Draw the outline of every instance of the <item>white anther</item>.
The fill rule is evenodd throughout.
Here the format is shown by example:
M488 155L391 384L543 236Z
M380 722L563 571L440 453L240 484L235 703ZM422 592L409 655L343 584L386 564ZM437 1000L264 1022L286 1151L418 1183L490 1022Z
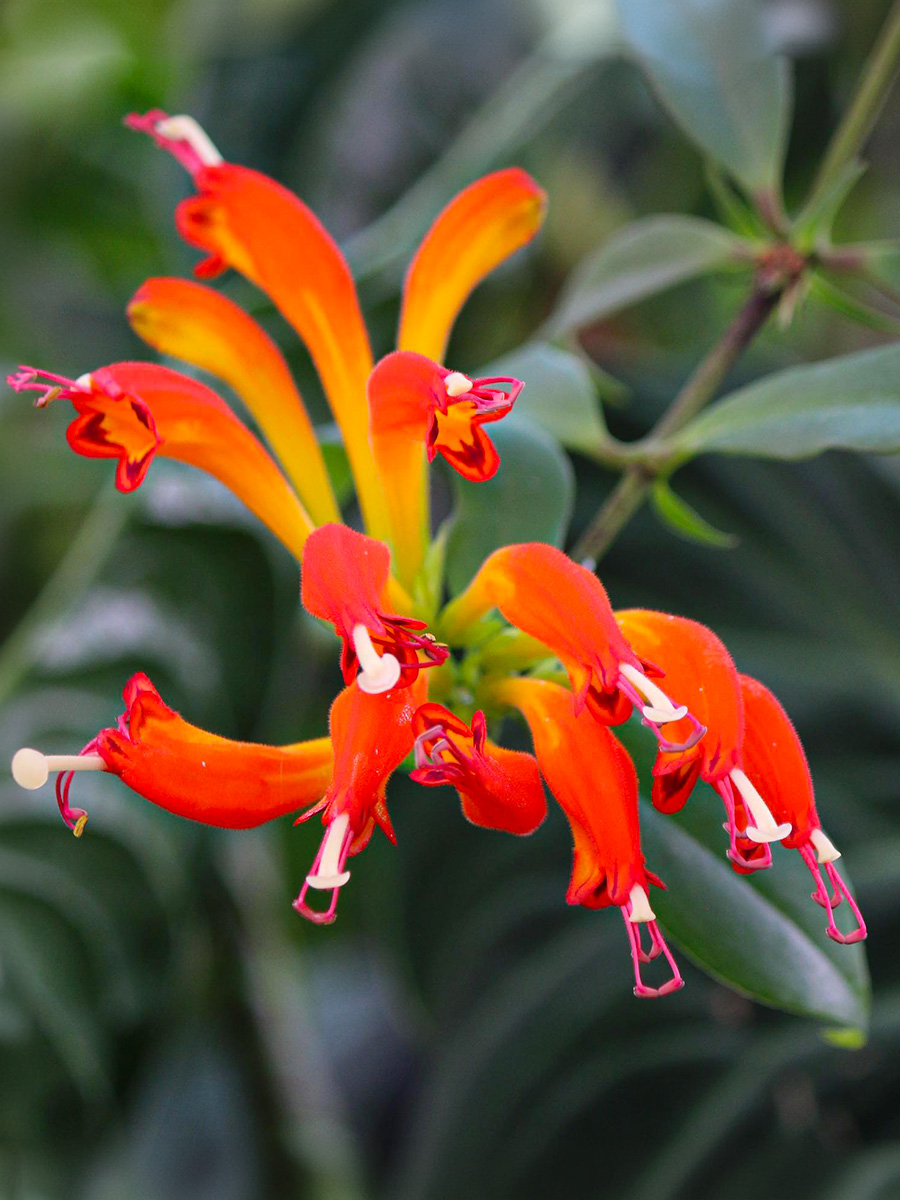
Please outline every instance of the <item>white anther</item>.
M371 694L379 694L388 691L396 685L400 677L401 669L399 661L393 654L387 653L380 656L373 646L370 633L365 625L357 624L353 629L353 643L361 669L357 677L357 684L362 691Z
M28 790L35 790L47 782L50 772L90 770L106 770L106 765L101 755L45 755L39 751L31 748L20 748L12 758L11 769L14 780L21 787Z
M645 889L636 883L629 892L629 900L632 907L627 919L631 923L647 923L656 920L656 915L651 908L648 895Z
M746 807L755 824L747 826L746 835L752 842L767 843L780 841L790 833L792 826L787 822L778 824L763 798L741 768L734 768L730 773L730 779L737 788Z
M628 664L621 664L620 672L649 703L642 711L642 715L648 720L658 724L681 720L688 712L687 706L678 706L655 684L636 668Z
M306 876L307 885L315 889L330 890L344 886L350 878L350 871L339 871L342 850L349 822L349 814L343 812L330 823L326 832L316 873Z
M667 723L682 719L688 712L687 706L682 706L672 709L667 709L655 708L650 705L646 705L641 710L642 716L655 724L660 724Z
M817 853L818 863L823 864L833 862L841 857L841 852L836 848L831 840L822 830L817 828L810 833L810 840Z
M186 141L204 166L215 166L223 163L223 158L207 134L193 117L186 115L175 115L166 118L155 125L156 130L162 137L177 141Z
M448 374L444 380L444 385L448 396L452 398L459 397L472 389L472 380L461 372L456 371Z
M81 375L74 381L76 388L87 390L91 390L92 388L93 382L91 373L85 373Z

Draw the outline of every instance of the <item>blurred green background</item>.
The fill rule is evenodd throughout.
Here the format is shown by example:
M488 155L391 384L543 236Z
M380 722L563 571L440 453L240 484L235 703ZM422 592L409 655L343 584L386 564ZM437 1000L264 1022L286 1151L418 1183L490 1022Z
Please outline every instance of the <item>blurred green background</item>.
M900 741L900 470L895 459L831 454L800 465L702 457L678 476L680 493L739 544L724 552L681 541L647 510L625 530L600 572L616 605L662 607L715 625L742 668L766 680L785 702L806 742L825 826L843 849L869 922L874 1008L870 1041L854 1052L828 1044L814 1024L751 1004L686 964L687 989L654 1005L632 999L623 931L612 915L565 909L569 832L557 812L538 837L520 843L464 825L453 794L391 783L397 849L378 837L358 861L333 929L306 927L289 904L314 852L317 831L290 825L227 835L176 822L104 778L77 779L74 797L92 815L87 836L74 844L47 793L27 794L0 780L0 1196L14 1200L283 1200L676 1199L883 1200L900 1196L900 969L897 965ZM148 274L188 274L196 256L173 233L172 206L189 188L179 167L120 125L125 111L156 106L195 114L228 158L268 171L299 192L345 245L358 276L377 352L390 348L402 270L422 230L458 187L490 167L520 162L550 191L549 219L538 244L486 282L465 310L447 360L467 370L517 346L542 324L568 272L630 218L657 212L713 214L702 161L629 63L611 53L607 6L599 0L4 0L0 23L0 366L26 362L73 375L145 351L124 322L124 303ZM145 488L128 500L109 491L110 470L66 451L63 414L0 392L0 761L22 743L73 751L117 715L123 681L141 668L188 719L225 735L277 742L321 733L339 675L333 642L298 611L296 565L214 484L170 463L155 463ZM743 285L728 277L688 283L584 330L583 347L625 388L608 388L607 422L621 438L643 434L737 309ZM882 0L759 0L773 44L794 59L796 102L785 183L789 207L807 185L889 6ZM900 236L900 92L890 100L866 152L871 168L840 217L840 240ZM885 340L812 302L759 339L731 382ZM258 297L230 277L225 290L255 307L288 352L311 409L328 420L308 361ZM595 463L576 455L575 537L615 481Z

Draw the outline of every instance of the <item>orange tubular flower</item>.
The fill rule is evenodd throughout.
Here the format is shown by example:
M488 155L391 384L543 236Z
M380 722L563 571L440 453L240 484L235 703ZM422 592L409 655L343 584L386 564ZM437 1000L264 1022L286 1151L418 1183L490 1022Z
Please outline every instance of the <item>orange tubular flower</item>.
M469 628L494 607L514 626L543 643L562 662L569 675L575 696L576 712L586 705L593 716L604 724L615 725L627 719L633 703L639 706L645 722L658 738L662 750L675 751L691 748L703 736L703 727L685 706L678 707L646 674L657 672L652 664L643 663L619 630L604 587L596 576L567 557L562 551L541 542L505 546L489 556L465 591L446 608L441 625L447 637L464 639ZM668 741L660 727L686 720L692 726L684 742Z
M64 821L80 837L88 815L82 810L69 807L69 792L74 771L91 769L111 772L148 801L177 815L209 825L232 829L248 829L304 807L319 796L330 778L333 754L328 737L279 747L233 741L192 726L166 705L146 675L135 674L122 692L126 708L115 727L101 730L78 755L46 756L31 748L19 750L12 763L13 776L21 786L32 789L42 786L51 771L57 772L57 799Z
M856 903L835 865L840 853L822 829L816 808L813 785L803 747L789 717L773 694L765 686L749 676L741 675L740 681L745 717L743 753L746 770L764 789L775 817L791 824L793 828L783 845L798 850L817 885L812 897L828 914L827 933L835 941L846 944L864 940L867 934L866 924ZM835 923L833 910L844 898L856 921L856 926L848 935L840 932ZM822 867L833 890L831 897L821 875Z
M574 864L566 901L592 908L618 905L623 915L631 949L635 978L635 996L656 997L680 989L685 983L660 932L648 896L649 885L664 886L646 867L640 844L637 776L630 757L612 733L584 711L575 713L569 692L554 683L519 677L492 684L492 698L520 710L530 727L541 774L569 820L574 842ZM648 987L642 980L639 966L663 953L673 974L660 988ZM642 950L639 925L647 923L651 950Z
M76 380L24 367L7 380L16 391L35 390L41 393L36 403L40 407L59 397L70 400L79 414L69 427L66 435L73 450L88 457L118 459L116 486L125 493L140 486L156 453L188 463L218 478L299 558L305 541L313 526L308 514L266 450L235 416L219 396L200 382L157 364L125 362L103 367Z
M283 355L261 326L231 300L202 284L175 278L150 278L137 291L126 309L134 331L160 353L186 361L222 379L237 393L260 426L315 523L341 520L323 457L313 427Z
M615 614L621 631L642 660L654 662L663 671L665 682L708 729L700 742L672 751L661 747L654 770L653 805L662 812L675 813L683 807L700 777L719 793L726 810L730 840L728 856L734 864L750 871L772 865L767 844L785 838L792 826L778 822L748 776L742 753L744 742L744 705L739 675L725 646L712 631L695 621L665 613L643 610L626 610ZM690 731L676 727L674 737Z
M390 691L399 682L402 688L411 683L421 669L444 663L450 652L429 634L423 634L427 623L391 612L387 604L390 579L390 551L386 545L342 525L328 524L315 531L308 540L303 554L301 600L311 614L332 623L343 644L341 666L346 684L356 680L362 691L374 694ZM383 648L380 656L372 642Z
M414 747L413 716L426 695L424 676L418 678L407 688L400 687L376 696L366 693L355 683L339 693L330 711L330 731L334 754L333 772L323 799L296 820L304 821L320 811L326 831L310 871L293 905L296 911L316 924L329 924L335 919L339 893L351 876L345 868L347 856L359 853L368 843L377 823L392 842L395 838L386 806L386 786L389 777ZM330 905L322 911L311 909L306 900L309 889L331 891Z
M479 483L493 477L500 465L498 452L480 426L508 415L524 384L508 376L472 380L459 372L450 372L419 353L395 351L380 361L369 378L368 391L373 449L382 479L392 481L387 493L400 579L413 579L421 562L428 521L427 484L424 461L432 462L438 453L463 477Z
M259 172L225 162L202 130L190 117L170 117L159 109L126 119L129 127L148 133L160 147L171 152L190 174L199 194L182 201L176 212L176 226L185 240L209 253L194 271L201 278L214 277L230 266L265 291L308 347L342 433L368 528L378 536L388 536L384 496L369 446L366 386L373 360L352 277L339 248L312 212L290 191Z
M345 442L368 531L393 543L400 582L411 588L421 567L428 530L428 504L425 473L426 438L432 423L417 423L418 441L412 439L410 422L394 430L400 445L393 446L386 427L371 445L366 387L373 361L350 270L331 237L296 196L260 173L225 162L204 132L191 118L154 111L127 119L129 126L147 133L189 170L199 194L181 203L175 219L183 238L209 252L195 273L206 278L232 266L266 291L309 348ZM470 292L488 272L532 238L543 220L545 195L523 170L509 168L478 180L451 201L432 226L407 272L399 334L399 349L442 359L453 320ZM444 372L453 381L442 391L439 406L446 427L437 447L480 478L495 468L491 444L473 426L505 414L515 397L495 388L482 396L460 372ZM193 335L175 353L197 354ZM447 400L462 400L448 414Z
M427 702L418 709L414 718L416 769L410 774L413 780L427 786L451 785L457 789L465 817L474 825L519 835L531 834L546 817L546 800L537 763L532 755L507 749L494 744L487 739L484 712L476 711L471 727L440 704Z

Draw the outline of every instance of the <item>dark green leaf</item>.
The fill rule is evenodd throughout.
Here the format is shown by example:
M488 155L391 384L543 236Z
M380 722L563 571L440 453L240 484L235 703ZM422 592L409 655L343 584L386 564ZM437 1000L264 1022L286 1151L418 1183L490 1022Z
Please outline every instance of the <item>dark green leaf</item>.
M722 549L732 549L737 543L736 536L720 531L711 525L682 499L675 494L664 479L658 479L654 485L651 495L655 510L662 520L676 532L690 540L709 546Z
M663 878L669 888L665 893L653 892L652 901L665 928L689 955L710 974L759 1002L845 1028L865 1030L868 1021L869 987L864 952L860 946L839 946L826 937L822 912L810 899L810 879L797 853L776 848L774 867L749 878L735 873L724 856L726 846L720 802L704 787L698 790L678 821L658 814L647 804L642 809L642 838L649 866Z
M694 217L667 215L641 219L622 228L603 246L581 263L564 287L555 312L548 323L549 330L555 335L573 332L628 306L682 282L724 267L749 254L748 244L713 222Z
M855 322L878 332L896 335L900 332L900 316L894 317L866 303L847 291L832 279L820 272L814 272L807 276L811 295L842 315Z
M616 0L627 43L663 101L688 134L753 193L763 192L778 195L791 105L790 75L786 63L772 55L766 36L764 7L755 0Z
M548 343L533 341L493 362L480 373L484 375L510 375L524 381L526 385L516 405L516 416L524 416L549 433L565 446L589 454L595 451L607 436L605 424L597 397L597 390L589 367L581 357Z
M457 505L447 542L447 579L454 594L464 588L488 554L500 546L512 542L536 540L561 545L572 510L574 494L574 478L569 462L555 441L524 417L498 423L489 430L501 456L501 466L495 478L485 483L473 483L454 477Z
M801 459L832 448L877 452L900 451L900 345L895 344L776 373L723 399L674 437L675 446L684 459L701 452L714 451L782 459Z

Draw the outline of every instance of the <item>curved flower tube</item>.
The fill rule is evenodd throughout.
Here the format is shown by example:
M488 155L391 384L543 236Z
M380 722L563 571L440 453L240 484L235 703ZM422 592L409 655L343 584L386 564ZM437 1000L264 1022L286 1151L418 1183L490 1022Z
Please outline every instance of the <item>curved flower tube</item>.
M763 786L775 817L791 824L792 830L782 844L797 849L815 881L816 889L811 897L827 911L827 936L843 945L866 939L867 928L859 908L835 864L841 854L822 829L815 803L814 788L802 744L786 712L770 690L750 676L740 675L740 682L745 712L744 761L748 774ZM833 910L844 899L856 923L850 934L842 933L836 926ZM822 869L828 882L822 880Z
M134 331L158 352L197 366L224 381L235 391L255 418L316 525L341 519L315 431L282 353L259 324L231 300L203 284L176 278L160 277L146 280L128 303L127 314Z
M343 690L334 701L330 714L330 732L334 755L333 771L323 798L294 822L303 822L321 811L326 831L310 871L293 905L296 911L317 925L334 922L340 890L351 878L345 864L348 856L358 854L370 841L376 822L393 843L395 839L386 804L387 779L414 747L413 716L426 695L425 677L418 677L409 688L398 688L376 696L363 692L356 683ZM326 909L313 909L306 900L310 889L332 893Z
M390 551L385 544L342 525L328 524L315 531L307 541L303 556L301 594L302 603L311 614L331 623L343 643L341 663L345 683L356 681L362 690L374 694L409 685L421 669L445 663L450 651L424 631L427 623L391 612L388 605L390 582Z
M71 401L78 415L66 432L72 450L87 457L118 459L115 484L120 491L131 492L141 484L156 454L186 462L220 479L299 559L305 542L313 527L310 517L264 447L235 416L219 396L203 384L166 367L151 363L125 362L104 367L74 380L23 366L7 382L17 391L38 390L38 408L60 397Z
M161 148L170 152L190 172L198 194L179 203L175 223L184 240L206 251L208 256L194 271L201 278L211 278L231 266L264 291L304 341L313 359L347 449L367 527L376 536L389 537L385 499L369 445L366 385L373 359L352 276L339 248L312 212L292 192L261 173L225 161L193 119L156 110L127 118L127 125L150 135Z
M42 786L50 772L57 772L57 798L62 817L77 837L82 833L88 815L82 810L69 807L69 791L75 770L102 770L115 774L138 795L169 812L208 825L232 829L248 829L304 807L320 796L331 775L332 749L329 737L283 746L269 746L230 740L200 729L186 721L166 705L146 675L139 672L128 681L123 692L125 710L114 727L103 729L85 746L80 755L48 756L28 747L18 751L11 764L15 780L29 790Z
M621 910L629 938L635 978L635 996L657 997L680 989L685 983L658 927L648 896L649 885L663 886L659 878L647 870L640 843L637 776L631 759L613 734L584 711L574 712L570 694L557 684L521 677L496 682L491 687L491 698L520 710L530 727L538 763L544 779L569 820L574 842L574 863L566 902L590 908L617 906ZM663 954L673 974L658 989L646 985L641 978L641 964ZM651 950L643 950L638 926L647 924Z
M501 464L498 453L481 425L507 416L521 391L524 383L506 376L473 380L459 372L451 372L421 354L396 350L376 364L367 384L373 450L382 480L391 480L387 494L398 575L402 581L411 582L421 563L427 538L428 509L425 464L440 454L462 477L478 483L492 478Z
M468 186L447 205L424 238L408 270L405 281L403 303L398 333L398 349L418 352L440 362L444 357L452 325L466 300L477 285L501 263L532 239L542 224L546 209L546 193L521 168L508 168L485 176Z
M498 746L487 739L484 712L476 711L470 726L439 703L426 703L417 710L412 724L416 735L414 751L416 767L411 773L412 780L427 786L451 785L457 789L464 815L472 824L521 836L531 834L544 820L548 808L537 763L532 755Z
M744 731L744 707L739 676L727 648L711 630L694 620L650 610L617 611L616 621L635 652L644 660L654 662L664 673L665 682L708 730L699 742L676 751L660 750L654 769L652 800L655 807L665 813L675 813L683 807L700 778L712 786L720 796L726 809L730 842L728 856L734 864L750 870L771 866L771 853L764 850L741 851L740 845L763 845L784 839L790 832L790 824L776 820L760 793L748 777L743 759ZM688 736L690 731L684 724L672 736Z
M597 577L552 546L542 543L525 543L503 547L489 556L465 591L445 608L440 627L448 639L465 641L473 626L494 607L520 630L542 642L562 663L570 677L577 711L586 705L593 716L605 725L617 725L628 718L633 703L639 707L645 724L654 732L662 749L673 751L689 748L702 738L704 727L682 706L677 706L648 676L655 668L641 661L619 629L603 585ZM687 718L691 728L684 741L672 742L661 729Z
M485 478L497 468L494 449L476 425L504 414L498 408L513 401L497 387L465 397L452 386L470 391L470 380L456 372L449 396L462 400L446 418L443 442L409 446L409 429L399 433L401 448L391 450L386 433L380 439L382 459L376 466L370 444L366 385L373 359L349 268L335 243L303 203L285 188L255 171L226 163L203 131L192 118L155 111L128 117L126 124L149 135L191 174L199 194L181 203L176 214L176 226L187 241L209 252L194 273L206 278L232 266L267 293L309 348L345 442L368 532L394 544L399 579L411 589L422 565L429 524L424 450L436 447L471 477ZM497 172L473 183L449 203L428 232L407 273L399 332L399 348L442 359L452 322L470 292L484 276L533 237L543 219L545 194L526 173L517 168ZM309 499L311 511L321 521L318 505ZM396 469L396 457L403 459L403 471ZM512 381L479 381L512 386Z

